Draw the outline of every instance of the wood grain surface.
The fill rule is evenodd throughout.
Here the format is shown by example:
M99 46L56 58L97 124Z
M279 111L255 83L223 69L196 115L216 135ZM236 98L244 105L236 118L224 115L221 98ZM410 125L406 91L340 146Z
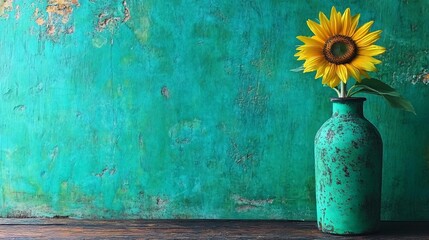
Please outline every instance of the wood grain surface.
M7 239L351 239L346 237L324 234L317 230L315 222L277 221L268 221L218 220L106 220L52 219L0 219L0 239ZM384 222L379 233L365 236L355 236L354 239L429 239L429 222Z

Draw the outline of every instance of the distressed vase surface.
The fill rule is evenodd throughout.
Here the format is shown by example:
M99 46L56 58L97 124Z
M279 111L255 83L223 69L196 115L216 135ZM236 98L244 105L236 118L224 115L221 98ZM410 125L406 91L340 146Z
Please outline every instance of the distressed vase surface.
M366 98L332 98L333 115L321 127L315 136L315 165L316 187L317 219L319 229L324 232L335 234L366 234L378 230L380 219L382 164L382 140L378 130L363 116L363 104Z

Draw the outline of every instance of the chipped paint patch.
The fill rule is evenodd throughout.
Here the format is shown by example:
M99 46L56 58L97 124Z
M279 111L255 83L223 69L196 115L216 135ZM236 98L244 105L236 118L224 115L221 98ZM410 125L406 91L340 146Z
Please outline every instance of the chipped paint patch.
M13 10L13 0L0 0L0 18L6 18L6 19L10 16L7 13Z
M123 0L122 4L124 9L124 16L122 20L122 22L127 22L131 17L130 11L127 5L127 4L126 0Z
M429 83L429 69L424 69L418 74L416 74L412 75L412 78L411 83L415 85L416 84L421 82L422 83L426 85L428 85Z
M45 12L40 11L38 7L35 8L33 15L34 20L37 25L45 28L45 35L49 37L50 39L55 40L60 36L64 34L70 34L74 32L75 27L70 21L72 15L75 8L80 6L79 0L49 0Z
M47 34L50 35L65 33L69 33L72 31L68 30L73 26L67 26L67 22L68 23L73 12L74 7L79 7L80 5L77 0L50 0L46 9L46 11L48 14Z
M243 212L251 210L257 208L263 207L267 205L272 204L274 201L274 199L270 198L266 199L262 199L258 200L250 199L245 198L238 195L233 195L232 198L237 205L238 205L236 209L239 212Z
M429 73L425 75L424 76L422 82L425 84L429 84Z
M107 11L99 14L98 16L98 20L97 24L96 29L99 33L107 29L109 29L112 33L118 26L120 22L124 23L128 21L131 17L130 11L125 0L122 1L123 10L122 17L121 15L117 15L113 12L114 13L107 13Z
M120 8L122 8L119 12L117 7L115 7L109 4L97 15L97 20L95 28L95 32L94 37L92 42L95 47L100 48L105 45L108 41L108 37L110 37L110 43L113 44L113 36L121 24L125 24L127 22L131 19L131 15L130 10L128 6L127 1L123 0ZM105 32L111 36L106 36Z
M21 14L21 10L19 5L18 4L15 8L15 19L18 20L20 19Z
M101 178L107 174L107 173L111 176L115 174L116 172L116 167L108 168L110 167L105 167L105 169L104 167L102 171L101 169L101 172L94 174L96 176Z

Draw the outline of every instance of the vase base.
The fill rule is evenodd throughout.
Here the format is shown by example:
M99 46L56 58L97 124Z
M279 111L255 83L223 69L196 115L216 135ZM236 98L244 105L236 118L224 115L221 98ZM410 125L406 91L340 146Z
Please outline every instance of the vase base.
M375 233L379 232L379 227L371 229L362 231L338 231L332 226L328 226L324 227L319 224L318 227L319 231L328 234L340 236L359 236L375 234Z

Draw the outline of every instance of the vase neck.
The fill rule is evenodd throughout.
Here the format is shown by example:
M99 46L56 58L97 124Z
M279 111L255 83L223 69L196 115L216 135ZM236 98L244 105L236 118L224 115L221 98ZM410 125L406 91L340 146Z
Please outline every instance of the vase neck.
M365 98L332 98L331 101L333 104L333 117L342 116L342 117L347 116L355 115L356 116L363 117L363 102L367 99Z

